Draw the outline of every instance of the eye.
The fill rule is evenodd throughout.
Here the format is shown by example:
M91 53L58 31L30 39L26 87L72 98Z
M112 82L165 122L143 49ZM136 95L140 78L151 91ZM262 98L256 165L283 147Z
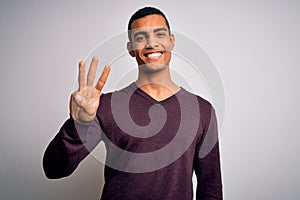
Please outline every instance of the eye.
M158 38L162 38L166 36L166 33L164 32L157 32L156 35Z
M134 36L136 37L134 38L136 42L141 42L145 40L146 38L146 36L144 35L136 35L138 36Z

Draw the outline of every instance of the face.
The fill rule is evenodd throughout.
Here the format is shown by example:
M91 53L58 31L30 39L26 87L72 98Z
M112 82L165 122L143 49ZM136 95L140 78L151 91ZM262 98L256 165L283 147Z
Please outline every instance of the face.
M128 42L127 47L129 52L131 56L135 57L140 68L144 70L155 72L167 68L171 59L171 51L174 47L174 35L170 34L164 18L160 15L155 14L153 15L149 15L139 19L135 20L131 23L131 42Z

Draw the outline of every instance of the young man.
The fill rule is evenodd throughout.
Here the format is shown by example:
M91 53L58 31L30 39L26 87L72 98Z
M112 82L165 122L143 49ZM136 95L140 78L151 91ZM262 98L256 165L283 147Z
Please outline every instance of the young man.
M45 173L48 178L60 178L70 175L78 165L101 140L106 144L107 154L105 172L105 183L101 199L116 200L125 199L131 200L142 199L187 200L193 198L192 183L192 175L194 169L197 176L197 188L196 197L200 200L222 199L222 189L216 117L213 109L210 103L198 96L191 94L173 82L170 75L170 68L171 52L174 48L175 38L171 33L168 21L163 13L156 8L146 7L139 10L131 17L128 27L128 33L129 41L127 45L129 54L136 59L138 66L138 76L137 81L120 91L101 95L101 91L109 75L110 67L106 66L95 87L93 85L98 61L95 56L92 60L85 85L85 65L82 60L79 64L79 89L72 94L70 102L70 118L64 124L46 150L43 161ZM210 149L203 152L203 148Z

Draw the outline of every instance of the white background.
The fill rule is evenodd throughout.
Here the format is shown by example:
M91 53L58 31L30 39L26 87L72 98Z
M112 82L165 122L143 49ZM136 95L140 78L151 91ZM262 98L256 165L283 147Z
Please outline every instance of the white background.
M172 1L167 2L155 1L52 1L7 1L0 1L0 43L1 71L0 75L1 99L0 182L0 199L99 199L103 182L103 165L90 155L70 177L58 180L47 180L42 172L42 158L45 148L68 117L68 101L77 77L77 63L86 56L96 45L110 37L126 30L128 21L132 13L146 5L156 6L165 12L173 29L189 37L202 46L213 61L222 79L226 97L225 122L221 129L221 147L224 199L235 200L297 199L300 195L299 188L299 150L298 145L300 129L298 125L300 106L299 82L300 22L300 1L213 1Z

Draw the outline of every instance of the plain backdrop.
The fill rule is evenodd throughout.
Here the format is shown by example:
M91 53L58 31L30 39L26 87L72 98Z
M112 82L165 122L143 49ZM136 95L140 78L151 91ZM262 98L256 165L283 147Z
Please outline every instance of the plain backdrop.
M0 5L0 43L1 71L0 75L1 99L0 121L1 125L0 156L0 199L24 199L28 200L55 199L75 200L84 199L99 199L103 183L103 165L92 156L88 156L70 177L57 180L48 180L44 175L42 168L42 157L46 147L69 115L68 102L77 78L77 65L80 60L85 58L97 44L121 32L126 31L127 23L132 13L146 5L156 6L164 11L169 19L172 28L184 34L203 47L214 63L222 79L225 95L225 120L220 128L221 138L221 156L224 191L224 200L268 200L296 199L300 197L299 150L300 129L298 125L300 106L299 80L300 48L300 2L296 0L280 1L255 1L251 0L232 1L139 1L135 0L129 1L41 1L1 0ZM100 61L100 66L107 64Z

